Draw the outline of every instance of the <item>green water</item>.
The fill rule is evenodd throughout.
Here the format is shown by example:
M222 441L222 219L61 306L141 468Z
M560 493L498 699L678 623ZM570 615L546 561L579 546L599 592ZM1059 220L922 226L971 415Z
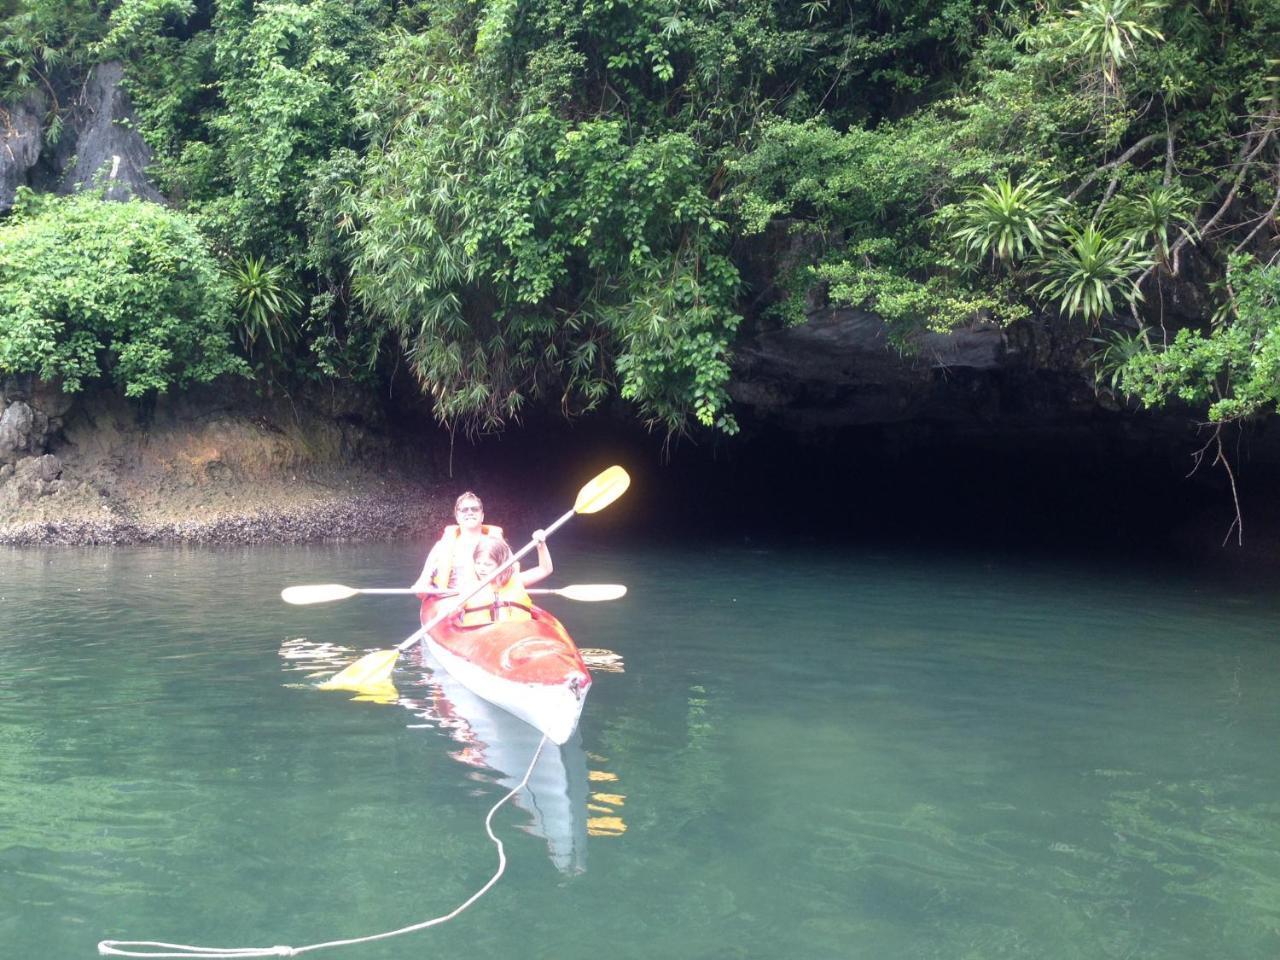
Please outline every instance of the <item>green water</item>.
M580 735L535 799L496 815L511 862L498 887L455 922L401 939L309 956L372 958L815 958L1166 958L1256 960L1280 955L1280 601L1267 590L1150 573L959 557L736 547L629 548L608 553L586 540L560 542L555 582L626 582L631 594L614 604L549 603L583 645L620 653L626 672L597 672ZM395 586L417 574L419 551L402 546L238 550L0 551L0 957L91 958L100 938L167 940L222 947L308 943L380 932L447 912L491 876L496 860L481 823L537 742L492 717L469 719L412 659L398 675L400 703L363 703L308 688L308 671L402 639L415 627L413 603L391 597L296 609L277 601L281 586L312 581Z

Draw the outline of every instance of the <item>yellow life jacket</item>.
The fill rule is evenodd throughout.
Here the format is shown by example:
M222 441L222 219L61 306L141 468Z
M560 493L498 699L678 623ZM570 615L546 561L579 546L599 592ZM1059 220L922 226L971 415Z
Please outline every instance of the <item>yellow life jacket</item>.
M444 547L437 561L432 583L438 589L447 590L457 585L457 576L455 552L461 532L458 525L452 524L445 527L439 541ZM482 524L480 528L480 535L503 539L502 527L492 525ZM464 566L470 568L471 558L467 556L464 560Z
M476 595L461 612L460 621L461 626L478 626L500 621L526 621L532 619L530 611L532 600L519 579L519 573L517 567L507 583L495 588L489 586Z

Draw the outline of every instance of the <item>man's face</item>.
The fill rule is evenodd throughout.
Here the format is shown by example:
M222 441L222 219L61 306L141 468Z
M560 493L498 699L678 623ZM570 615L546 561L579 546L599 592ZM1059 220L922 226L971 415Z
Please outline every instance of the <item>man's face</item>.
M483 510L478 502L471 500L464 500L456 507L455 516L460 528L467 530L477 530L483 522Z

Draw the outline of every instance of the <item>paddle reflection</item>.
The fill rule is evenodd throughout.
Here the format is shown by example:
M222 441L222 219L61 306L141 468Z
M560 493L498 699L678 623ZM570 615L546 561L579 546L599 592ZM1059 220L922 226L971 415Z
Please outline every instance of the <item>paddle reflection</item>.
M471 693L439 666L425 650L414 661L414 668L396 676L401 685L401 704L445 731L459 746L449 756L471 768L490 771L495 782L508 790L521 781L542 736L535 728ZM546 841L551 860L559 871L572 876L586 871L589 779L587 761L578 731L562 746L547 742L527 785L512 800L532 818L522 828Z

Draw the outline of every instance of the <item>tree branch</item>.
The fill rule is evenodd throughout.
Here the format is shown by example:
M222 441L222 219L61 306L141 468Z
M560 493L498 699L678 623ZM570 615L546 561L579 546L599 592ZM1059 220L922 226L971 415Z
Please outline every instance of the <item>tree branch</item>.
M1106 171L1113 169L1125 163L1142 149L1151 143L1164 139L1169 140L1172 136L1172 131L1152 134L1141 139L1129 148L1118 158L1099 167L1087 177L1081 183L1067 198L1069 202L1078 196L1095 180Z
M1235 198L1242 183L1248 166L1267 144L1275 129L1269 125L1260 131L1257 141L1251 148L1247 139L1240 162L1236 165L1234 176L1220 181L1218 187L1229 180L1233 183L1226 197L1211 218L1199 227L1199 233L1203 236L1224 216ZM1190 242L1190 235L1185 235L1175 244L1175 248L1180 249ZM1274 121L1274 113L1268 119Z
M1274 111L1266 116L1267 125L1260 129L1253 131L1246 137L1239 160L1233 165L1231 174L1219 180L1213 189L1214 193L1228 182L1232 186L1224 199L1210 218L1198 227L1195 233L1203 237L1223 217L1234 201L1249 166L1257 155L1265 148L1275 130L1274 123L1276 116ZM1192 232L1186 232L1170 247L1169 274L1176 276L1180 268L1180 253L1192 240ZM1145 270L1134 285L1140 287L1154 272L1159 264L1158 260Z
M1226 472L1230 483L1235 514L1234 518L1228 529L1223 541L1223 547L1230 540L1233 529L1237 535L1237 546L1243 546L1243 518L1235 476L1224 450L1221 438L1224 422L1217 422L1213 434L1201 448L1192 454L1193 465L1188 477L1196 473L1202 464L1205 455L1211 446L1216 446L1216 455L1211 465L1222 465Z
M1233 249L1232 253L1237 254L1244 250L1257 234L1267 225L1274 222L1277 213L1280 209L1280 165L1277 165L1277 174L1276 178L1277 188L1275 197L1269 209L1260 219L1258 223L1242 242Z

